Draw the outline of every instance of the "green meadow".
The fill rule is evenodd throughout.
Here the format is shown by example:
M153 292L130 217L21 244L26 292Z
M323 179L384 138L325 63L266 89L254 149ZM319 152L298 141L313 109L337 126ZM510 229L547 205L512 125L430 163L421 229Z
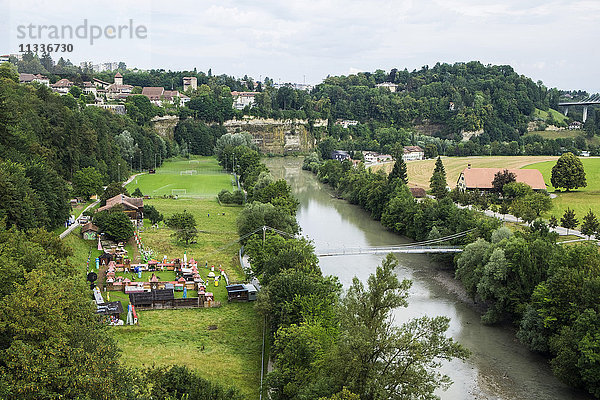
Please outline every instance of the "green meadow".
M157 169L155 174L144 174L137 177L126 186L131 194L138 187L144 194L152 197L176 195L180 197L205 198L215 196L223 189L231 189L233 179L231 175L222 170L216 159L212 157L195 156L188 159L181 158L165 161L161 167Z
M580 221L590 208L596 215L600 216L600 158L580 158L583 164L586 173L587 187L577 189L569 192L557 191L551 185L551 169L557 163L554 161L550 161L533 164L523 167L529 169L537 169L541 172L548 187L548 192L556 194L556 198L552 200L553 204L553 208L544 216L548 217L554 215L559 219L568 207L575 211L577 219Z

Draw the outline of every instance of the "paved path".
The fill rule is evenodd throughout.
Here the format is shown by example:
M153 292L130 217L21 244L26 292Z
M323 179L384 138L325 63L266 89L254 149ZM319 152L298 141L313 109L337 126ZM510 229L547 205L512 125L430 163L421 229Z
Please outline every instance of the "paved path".
M510 214L503 215L499 213L489 210L485 210L484 213L485 215L499 219L503 221L511 222L519 224L524 223L516 217ZM563 227L558 226L554 228L550 228L550 230L557 233L561 236L571 235L579 237L583 239L588 239L588 237L579 231L571 229L567 229ZM472 209L472 205L464 206L457 204L458 208L467 208Z
M72 232L75 228L79 226L79 217L78 217L73 224L69 226L66 230L58 236L62 239ZM81 216L84 212L93 207L97 205L100 201L101 200L96 200L96 201L92 203L85 208L80 215Z

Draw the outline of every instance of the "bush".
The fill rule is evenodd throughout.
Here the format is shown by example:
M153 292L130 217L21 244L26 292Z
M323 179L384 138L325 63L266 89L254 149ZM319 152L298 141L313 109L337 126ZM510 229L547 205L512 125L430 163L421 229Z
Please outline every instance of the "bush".
M229 190L224 189L218 194L218 198L221 203L226 204L238 204L240 205L244 203L244 193L240 190L235 190L232 194Z

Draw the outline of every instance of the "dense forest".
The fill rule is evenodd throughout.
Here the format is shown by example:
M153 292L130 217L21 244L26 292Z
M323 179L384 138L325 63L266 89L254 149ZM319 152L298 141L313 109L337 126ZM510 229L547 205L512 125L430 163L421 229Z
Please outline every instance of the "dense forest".
M43 85L21 85L15 70L6 62L0 66L0 216L9 226L15 224L21 228L44 227L51 230L64 222L69 214L68 199L74 194L69 186L80 170L91 168L99 172L102 185L127 178L132 170L151 167L174 154L173 146L155 133L150 126L137 123L127 116L122 116L94 107L85 107L71 95L59 96Z

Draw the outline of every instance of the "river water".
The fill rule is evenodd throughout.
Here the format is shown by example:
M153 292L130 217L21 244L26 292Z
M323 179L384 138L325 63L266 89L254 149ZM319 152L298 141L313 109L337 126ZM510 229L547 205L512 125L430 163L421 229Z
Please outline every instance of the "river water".
M531 352L518 342L513 331L509 328L484 326L480 321L480 314L462 292L462 288L427 255L409 254L396 254L400 264L397 270L398 278L412 280L408 307L397 309L394 316L395 322L400 323L419 316L448 316L451 320L448 334L471 351L471 357L465 361L457 360L445 363L442 370L455 382L449 389L437 394L443 399L455 400L470 399L591 399L586 394L572 390L557 380L553 375L545 359ZM360 208L333 197L329 186L320 183L311 172L301 170L302 160L298 158L273 158L265 161L276 179L283 178L287 180L300 203L297 216L303 235L313 240L317 250L390 245L405 243L410 240L389 232ZM355 275L364 282L382 261L384 255L348 255L333 257L320 257L320 264L323 275L336 275L347 289Z

